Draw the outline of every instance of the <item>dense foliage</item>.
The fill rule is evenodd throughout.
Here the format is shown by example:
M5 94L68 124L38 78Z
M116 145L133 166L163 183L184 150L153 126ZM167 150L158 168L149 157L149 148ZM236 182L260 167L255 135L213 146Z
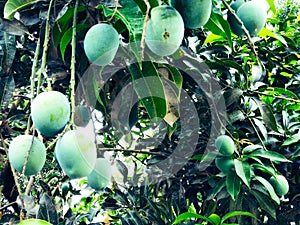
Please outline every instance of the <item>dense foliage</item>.
M117 1L79 0L68 1L54 0L9 0L0 4L1 21L0 26L0 136L1 166L0 175L1 195L0 224L32 218L42 219L54 224L213 224L300 224L300 218L300 109L300 28L299 3L290 0L280 1L278 5L272 0L268 0L268 16L266 24L254 37L249 34L238 36L232 32L226 18L232 0L213 1L211 14L207 24L196 29L185 28L182 45L174 54L162 57L153 54L145 43L145 30L151 9L159 5L172 3L167 1L149 0L121 0ZM107 180L95 184L97 191L89 186L87 178L70 179L61 168L54 153L56 143L63 134L77 127L84 128L86 133L96 137L98 158L105 158L112 164L106 172L112 178L106 188ZM50 90L59 91L67 97L71 104L71 117L65 129L56 136L43 136L31 123L31 103L37 94ZM14 170L8 162L8 149L13 138L25 134L35 135L46 146L47 156L43 169L36 175L30 177ZM85 35L92 26L99 23L107 23L116 29L120 39L120 46L112 62L105 66L92 64L87 57L84 48ZM221 154L216 147L215 140L224 134L233 140L234 152ZM73 159L77 169L83 164ZM45 109L39 106L40 113ZM65 146L72 146L73 142Z

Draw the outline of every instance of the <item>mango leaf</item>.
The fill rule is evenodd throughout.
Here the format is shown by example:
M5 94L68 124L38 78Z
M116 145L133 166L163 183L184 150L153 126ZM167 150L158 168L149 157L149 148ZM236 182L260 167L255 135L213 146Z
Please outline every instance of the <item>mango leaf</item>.
M223 16L217 13L212 12L210 17L208 21L204 26L206 28L216 35L222 36L227 39L228 42L231 49L232 49L231 31L230 28L229 24L223 17Z
M11 101L13 96L13 92L15 91L15 83L13 77L14 76L8 76L4 77L0 76L0 112L2 108L7 108Z
M248 154L254 151L259 149L263 149L264 148L260 145L248 145L250 146L246 146L246 147L242 149L242 154Z
M257 105L259 108L261 114L263 118L264 123L265 121L266 126L273 130L273 131L278 132L277 122L274 116L274 114L272 110L269 105L266 104L258 100L254 99L256 101Z
M299 142L300 140L300 133L296 133L298 134L294 134L292 135L287 139L283 142L282 146L288 146Z
M256 157L260 157L264 158L269 159L272 161L285 162L292 162L286 158L286 157L279 153L273 151L257 150L255 151L249 155L247 156L250 158Z
M273 203L270 199L270 197L266 195L259 191L255 190L251 190L250 192L251 192L258 202L260 206L261 209L265 211L270 215L276 220L276 210Z
M232 217L239 216L247 216L257 219L253 214L249 212L239 211L232 211L234 212L230 212L226 214L222 217L221 222L220 224L224 224L224 222L228 219Z
M262 177L258 176L255 176L255 179L259 181L267 190L269 192L270 196L278 205L280 204L280 200L276 193L275 192L274 188L273 187L267 180Z
M72 38L72 34L73 30L72 27L68 29L63 35L60 42L60 49L63 61L64 61L65 52L68 45L71 42ZM85 29L89 27L89 25L85 24L78 24L76 27L76 32L78 32Z
M275 0L267 0L268 4L269 4L270 8L275 15L276 12L276 7L274 1Z
M258 36L259 36L265 39L268 37L271 37L279 41L284 45L287 47L288 45L286 41L281 35L271 31L271 30L268 29L264 27L265 28L262 28L258 34Z
M221 220L220 216L216 214L211 214L208 218L213 221L213 224L218 225L220 224Z
M58 216L55 206L52 202L50 196L49 198L48 194L44 193L40 199L39 204L39 209L37 215L37 219L41 219L49 222L52 224L58 224Z
M74 7L70 7L67 11L65 11L62 15L58 17L54 24L53 31L53 37L54 45L57 46L60 44L62 38L65 33L70 27L70 22L72 21L74 12ZM84 6L79 6L77 11L78 13L82 12L86 10L86 7Z
M241 185L241 181L238 175L234 172L230 172L226 177L226 182L227 192L229 193L233 200L235 200L240 191Z
M144 17L142 12L140 9L139 5L133 0L119 0L120 5L122 5L122 8L118 8L116 12L115 10L106 7L101 4L96 7L98 9L103 9L103 12L106 17L109 17L114 16L114 17L119 19L124 23L128 30L130 35L130 39L131 43L133 41L137 42L141 40L142 33L143 31Z
M244 162L236 159L234 159L234 164L236 173L247 186L248 187L250 188L250 167L248 162Z
M262 171L263 172L267 173L273 176L275 176L276 172L273 167L270 166L265 164L252 163L251 166L254 168L256 168Z
M15 19L13 20L9 20L0 18L0 30L13 35L20 36L26 34L30 34L26 26L19 21Z
M163 119L167 112L167 104L163 84L153 63L149 61L150 62L143 62L142 67L142 71L138 64L132 64L128 67L132 77L133 81L133 86L141 102L145 107L151 119Z
M173 223L174 224L178 224L182 222L187 220L196 218L198 219L202 219L213 224L214 224L214 222L208 218L204 216L194 213L188 212L184 213L183 213L179 215Z
M13 19L15 13L19 11L24 8L37 3L41 1L42 0L8 0L5 5L4 8L4 18L9 19Z

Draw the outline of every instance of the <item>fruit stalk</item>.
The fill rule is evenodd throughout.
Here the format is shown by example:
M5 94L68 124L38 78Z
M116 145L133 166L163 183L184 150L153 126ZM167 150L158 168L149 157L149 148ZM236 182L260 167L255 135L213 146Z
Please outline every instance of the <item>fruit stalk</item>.
M35 90L34 92L35 86L35 80L36 70L38 62L38 58L40 50L40 38L38 38L37 44L35 52L32 66L31 71L31 76L30 81L31 79L31 88L30 86L31 93L30 102L31 104L33 100L35 95ZM27 126L27 130L26 128L25 134L29 134L31 125L31 119L32 118L28 117Z
M71 97L70 95L71 103L71 116L70 121L72 126L74 124L75 106L75 82L76 70L75 66L76 62L76 35L77 29L76 31L77 21L77 15L79 0L76 0L73 17L72 32L72 40L71 44L72 48L71 57L71 64L70 69L71 77L70 81Z
M40 71L38 75L37 94L39 94L40 90L39 91L41 84L41 76L43 75L47 80L47 84L49 89L51 86L50 80L48 78L46 71L47 55L49 43L50 37L50 23L51 11L54 0L51 0L49 4L46 21L45 32L45 36L43 45L43 49L41 66Z

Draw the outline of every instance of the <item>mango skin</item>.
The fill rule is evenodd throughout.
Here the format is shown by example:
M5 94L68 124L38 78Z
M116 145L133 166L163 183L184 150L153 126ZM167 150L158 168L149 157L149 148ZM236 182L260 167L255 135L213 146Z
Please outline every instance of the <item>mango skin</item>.
M113 60L115 56L119 46L119 38L118 33L114 27L108 24L102 23L92 26L88 31L84 39L84 50L87 57L93 64L100 66L104 66L110 64Z
M259 31L264 27L267 19L267 12L265 8L260 5L261 2L257 0L252 0L254 1L250 1L243 4L238 8L237 13L238 17L242 20L244 25L249 32L251 36L256 36Z
M230 171L234 171L234 160L232 158L228 157L217 157L215 160L216 167L222 172L226 175L229 174Z
M288 193L289 189L289 184L287 180L283 175L279 174L275 175L270 178L270 182L274 188L276 193L281 196L286 195Z
M218 150L222 155L226 156L230 156L234 153L235 149L235 145L234 142L229 136L225 135L220 135L215 141L215 145Z
M171 55L177 51L181 44L184 36L184 23L182 18L178 11L174 8L170 6L165 5L155 7L151 11L151 17L148 21L147 24L145 42L149 49L154 53L159 56L166 56Z
M11 164L18 172L22 173L25 162L28 154L28 150L31 148L26 166L25 175L28 176L35 175L40 172L44 165L46 160L46 149L44 144L40 140L35 137L31 135L21 135L14 138L11 142L9 146L8 153L8 157Z
M171 5L178 10L178 11L181 15L184 21L185 26L188 28L192 29L196 29L201 27L207 23L210 17L212 9L212 0L171 0Z
M227 14L227 20L233 33L237 35L237 36L241 36L245 33L244 32L241 27L239 23L238 23L236 19L230 11L228 11ZM237 10L246 2L243 0L237 0L229 5L237 14Z
M70 116L70 103L65 95L57 91L49 91L47 92L43 92L35 97L36 98L32 101L31 110L31 116L33 124L38 131L43 135L47 137L52 137L59 133L65 126L69 120Z
M88 184L91 187L97 191L99 191L105 188L109 183L111 179L112 174L112 170L110 162L107 159L103 158L97 158L97 160L94 168L92 172L87 176Z
M81 105L79 105L75 107L75 109L74 122L76 126L85 127L89 123L91 119L91 115L90 111L88 107Z
M73 179L82 178L88 175L93 169L96 163L97 153L94 135L92 138L92 134L86 131L86 129L78 129L72 130L66 132L57 142L55 148L55 157L60 166L64 172L69 178Z

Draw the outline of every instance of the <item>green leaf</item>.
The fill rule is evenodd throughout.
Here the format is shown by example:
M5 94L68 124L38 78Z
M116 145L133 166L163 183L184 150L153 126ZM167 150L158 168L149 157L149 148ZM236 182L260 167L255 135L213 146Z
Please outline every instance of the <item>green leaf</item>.
M228 42L231 49L232 49L231 31L230 28L229 24L223 17L223 16L217 13L212 12L210 17L208 21L204 26L206 28L210 30L213 34L217 35L222 36L227 39Z
M287 139L283 142L282 146L287 146L298 143L300 140L300 133L296 133L298 134L294 134L292 135Z
M265 164L252 163L251 166L254 168L256 168L262 171L263 172L267 173L273 176L277 173L276 172L273 167L270 166Z
M226 182L227 192L229 193L233 200L235 200L240 191L241 185L241 181L238 175L234 172L230 172L226 177Z
M42 0L8 0L5 5L4 8L4 18L9 19L13 19L15 13L19 11L24 8L37 3L41 1Z
M276 210L273 203L272 202L269 197L270 196L265 195L259 191L255 190L251 190L251 192L254 196L258 202L260 206L261 209L265 211L270 215L276 220Z
M41 198L39 202L39 208L37 216L37 219L42 219L51 223L52 224L58 224L58 215L55 206L52 202L50 197L45 193L44 193Z
M267 190L269 192L270 196L278 205L280 204L280 200L276 193L275 192L274 188L273 187L267 180L262 177L258 176L255 176L255 179L259 181Z
M242 154L245 155L243 154L248 154L254 151L259 149L263 149L264 148L260 145L248 145L250 146L246 146L246 147L242 149Z
M143 62L142 67L144 68L141 70L138 64L132 64L128 67L130 71L133 81L133 86L140 100L145 107L151 119L163 119L167 112L167 104L163 84L154 64L151 62Z
M119 2L122 7L117 9L117 11L114 10L106 7L101 4L96 7L98 9L103 9L104 15L107 17L115 16L114 17L119 19L124 23L128 30L130 35L130 42L134 41L137 42L141 40L142 32L143 32L144 16L138 4L133 0L120 0Z
M249 158L256 157L260 157L264 158L269 159L272 161L285 162L292 162L289 160L284 156L279 153L273 151L257 150L255 151L249 155L248 156Z
M72 35L73 29L72 27L68 29L63 35L60 42L60 50L62 57L62 58L64 62L65 51L68 45L71 41L72 39ZM76 32L78 32L85 29L89 27L89 25L85 24L78 24L76 27Z
M275 15L276 12L276 7L274 1L275 0L267 0L268 4L269 4L270 8Z
M266 126L273 130L273 131L278 132L277 122L276 120L273 112L269 105L267 105L264 103L255 99L254 100L256 101L257 105L259 108L261 114L263 118L264 123L265 121Z
M177 224L187 220L196 218L198 219L202 219L213 224L214 224L214 222L208 218L204 216L194 213L186 212L187 213L180 214L173 223L173 224Z
M234 164L236 173L246 185L250 188L250 167L248 162L241 161L236 159L234 159Z
M213 224L218 225L220 224L221 220L220 216L216 214L212 214L208 217L212 222L213 220Z
M247 216L257 219L252 213L243 211L232 211L234 212L230 212L226 214L222 217L221 224L225 224L223 223L228 219L232 217L239 216Z
M287 47L288 45L285 39L279 34L275 33L264 27L264 29L263 27L259 33L258 32L258 36L259 36L265 39L268 37L271 37L281 42L281 43Z

